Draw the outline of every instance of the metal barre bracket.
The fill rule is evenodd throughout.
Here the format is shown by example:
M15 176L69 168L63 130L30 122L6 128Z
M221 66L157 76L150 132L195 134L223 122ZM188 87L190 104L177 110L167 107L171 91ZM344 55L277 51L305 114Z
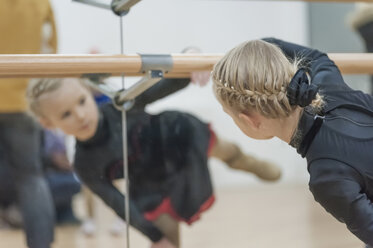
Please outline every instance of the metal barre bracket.
M141 67L140 71L144 73L147 71L154 70L159 70L163 71L167 73L168 71L172 70L173 66L173 59L171 55L165 54L139 54L141 58Z
M77 2L93 6L105 9L111 10L111 6L107 4L100 1L94 0L72 0L73 2Z
M123 16L127 14L132 6L142 0L112 0L112 1L110 5L98 0L71 0L73 1L93 6L105 9L112 10L114 14L118 15L119 16Z
M163 78L163 72L159 70L149 70L145 76L143 77L137 82L132 86L130 88L118 91L114 97L113 100L115 107L122 110L123 108L128 111L134 104L135 98L149 88L158 82Z
M141 60L141 67L140 72L147 74L143 77L131 87L128 89L117 92L116 96L115 96L113 101L115 106L120 109L124 107L127 111L133 106L135 97L136 97L152 86L154 85L162 79L165 72L172 70L173 66L173 60L171 55L166 55L144 54L140 54Z
M163 78L163 72L159 70L149 70L145 76L141 78L141 79L128 89L116 90L110 87L104 82L104 78L110 77L110 74L84 74L82 77L87 79L88 84L94 89L104 94L109 97L112 101L114 106L119 110L123 110L123 109L127 111L131 109L134 104L134 98L136 97L149 88L155 84Z
M114 13L119 16L123 16L127 14L132 6L139 2L141 0L112 0L111 4L111 8Z
M116 106L120 107L127 102L132 100L146 90L155 84L163 78L163 73L168 71L172 69L173 65L172 55L166 55L144 54L140 54L141 60L141 67L140 72L147 74L143 77L131 87L128 89L118 92L113 101Z
M140 72L145 73L145 76L128 89L117 91L113 90L104 83L103 79L110 76L110 74L99 74L101 73L84 74L83 77L89 78L89 84L95 89L111 98L115 107L121 110L123 109L128 110L134 105L134 99L139 95L162 79L164 72L172 71L173 65L173 60L171 55L140 54L141 60L141 67Z

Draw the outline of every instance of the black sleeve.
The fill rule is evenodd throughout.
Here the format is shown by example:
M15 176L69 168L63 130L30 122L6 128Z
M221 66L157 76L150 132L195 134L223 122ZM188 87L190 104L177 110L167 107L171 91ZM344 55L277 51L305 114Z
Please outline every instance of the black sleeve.
M315 200L318 202L339 221L346 224L347 228L362 241L369 245L373 245L373 206L371 201L364 192L363 186L360 177L359 173L349 166L336 160L326 159L313 161L309 168L311 176L309 187L314 196Z
M77 168L77 173L82 181L88 188L102 199L105 203L107 205L116 212L116 214L125 220L125 207L124 203L125 199L123 194L112 184L112 182L106 179L101 176L93 176L91 172L89 176L85 173L78 169ZM151 222L145 219L134 203L131 199L129 202L130 206L130 225L137 229L154 242L159 241L163 237L163 233Z
M289 60L294 61L294 59L303 59L302 65L308 68L310 75L312 84L315 84L327 90L336 90L336 87L343 89L349 89L349 88L344 81L342 76L338 68L335 64L326 54L315 49L308 48L303 46L299 45L273 38L265 38L264 41L277 45L285 54L289 59Z
M165 78L151 87L135 98L135 104L132 109L143 109L147 106L145 105L152 103L184 88L190 83L190 79L188 78L172 79Z

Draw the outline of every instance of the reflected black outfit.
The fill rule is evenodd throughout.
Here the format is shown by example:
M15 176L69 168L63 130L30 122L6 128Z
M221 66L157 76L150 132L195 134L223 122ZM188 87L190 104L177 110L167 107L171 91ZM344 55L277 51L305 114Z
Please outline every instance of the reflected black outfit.
M320 92L326 102L320 117L315 116L307 107L299 121L298 131L303 139L296 151L307 159L310 176L309 187L315 198L322 206L338 220L346 224L347 228L366 244L373 245L373 112L373 98L369 95L362 92L353 90L346 85L338 68L325 54L315 50L274 39L266 39L266 41L276 44L283 50L288 57L292 58L296 56L305 58L308 63L312 83L320 86ZM322 122L318 132L314 132L311 139L304 140L315 121L315 118Z
M199 218L200 212L211 206L214 200L207 163L208 159L208 150L215 138L208 125L188 114L174 111L169 111L154 115L145 112L144 108L147 104L165 96L184 87L189 83L189 79L164 79L138 97L134 107L127 114L128 157L129 165L130 199L130 224L155 242L161 239L163 235L159 229L153 225L152 220L156 219L161 213L167 213L177 219L190 223ZM86 185L120 216L124 219L124 197L112 183L112 179L123 178L122 155L122 131L121 112L117 110L109 103L100 108L101 115L98 128L94 137L85 142L77 142L74 166L79 176Z

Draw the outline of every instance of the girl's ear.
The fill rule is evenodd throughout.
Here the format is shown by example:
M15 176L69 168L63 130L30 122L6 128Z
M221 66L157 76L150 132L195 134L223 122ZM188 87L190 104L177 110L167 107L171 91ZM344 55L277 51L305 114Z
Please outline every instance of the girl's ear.
M258 115L241 112L241 113L238 114L239 120L240 118L243 122L254 130L258 130L260 127L261 122L260 121L260 117L259 119Z
M44 117L39 117L38 120L39 122L44 128L49 129L53 129L55 128L51 121L48 119Z

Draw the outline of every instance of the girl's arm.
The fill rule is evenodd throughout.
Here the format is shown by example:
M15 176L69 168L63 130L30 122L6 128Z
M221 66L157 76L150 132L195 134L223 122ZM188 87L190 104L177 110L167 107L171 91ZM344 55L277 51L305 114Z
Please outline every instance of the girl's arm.
M337 90L339 88L343 90L350 89L345 83L341 74L338 68L332 60L328 57L326 53L320 52L320 51L292 43L273 38L265 38L264 41L277 45L292 62L296 59L300 59L304 61L300 64L307 68L309 72L311 79L312 84L320 85L320 87L329 88L333 90Z
M107 205L116 212L116 214L125 220L125 207L124 203L125 199L123 194L108 180L99 176L100 177L85 176L84 173L79 173L78 173L84 184L88 186L90 190L100 197L105 203ZM134 203L134 202L130 200L130 225L132 226L141 232L146 236L153 242L158 242L163 238L163 234L152 222L145 219L142 214Z
M165 97L178 91L184 88L189 84L190 80L189 78L172 79L164 78L159 82L154 85L135 98L135 104L132 109L139 110L144 109L147 105Z
M309 187L314 196L315 200L318 202L339 221L345 223L349 230L366 244L373 245L373 205L371 200L367 198L363 188L363 183L361 177L358 172L351 167L341 162L330 159L321 159L313 162L312 163L309 168L311 176Z

